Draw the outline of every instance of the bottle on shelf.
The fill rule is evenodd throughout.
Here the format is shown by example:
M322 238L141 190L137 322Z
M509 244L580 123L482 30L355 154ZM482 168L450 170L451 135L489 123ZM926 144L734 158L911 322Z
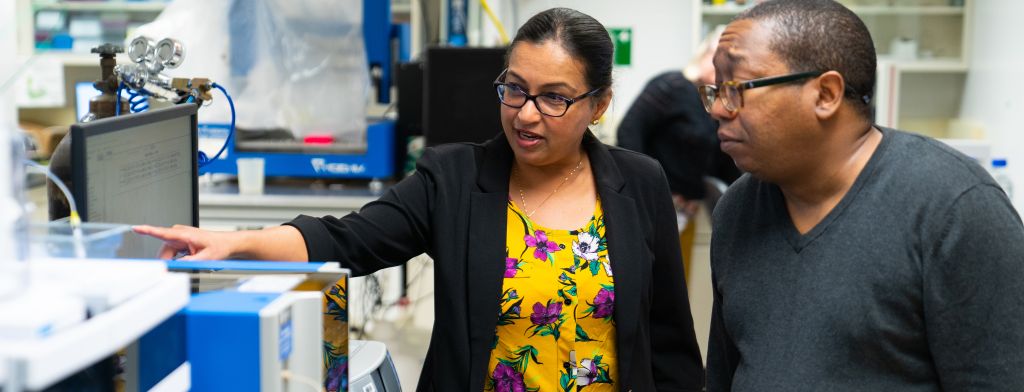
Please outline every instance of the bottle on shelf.
M1004 158L997 158L992 160L992 176L1002 188L1009 198L1013 201L1013 186L1007 167L1007 160Z

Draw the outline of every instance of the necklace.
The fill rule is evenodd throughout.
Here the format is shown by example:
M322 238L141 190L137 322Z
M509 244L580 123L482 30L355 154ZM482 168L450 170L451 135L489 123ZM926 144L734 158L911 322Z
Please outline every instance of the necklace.
M552 197L569 179L573 178L582 166L583 157L581 158L577 164L565 177L558 186L541 201L533 211L528 211L528 209L525 198L525 194L522 185L519 181L516 181L519 186L519 191L521 199L521 204L524 211L529 219L542 207L544 203ZM513 175L516 176L517 174L513 166Z

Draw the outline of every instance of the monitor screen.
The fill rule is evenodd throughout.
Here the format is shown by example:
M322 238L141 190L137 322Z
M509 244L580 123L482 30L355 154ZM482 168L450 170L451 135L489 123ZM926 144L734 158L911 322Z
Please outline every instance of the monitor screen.
M75 85L76 109L76 119L81 120L89 111L89 102L91 98L100 94L100 91L95 88L92 82L77 82Z
M75 97L76 119L80 121L85 115L89 113L89 103L92 98L101 94L101 92L94 87L94 82L81 81L75 83ZM130 97L130 95L127 89L121 89L121 97L126 103Z
M83 221L168 226L176 224L196 226L198 222L197 175L197 106L193 104L182 104L166 108L72 125L72 171L73 193ZM120 257L155 258L161 246L160 240L138 236L126 236Z

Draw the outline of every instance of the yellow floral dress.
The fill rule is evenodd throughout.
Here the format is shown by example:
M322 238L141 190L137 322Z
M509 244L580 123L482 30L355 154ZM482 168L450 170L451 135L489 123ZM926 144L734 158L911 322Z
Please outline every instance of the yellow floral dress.
M510 201L507 210L507 248L501 305L495 340L488 366L488 375L484 390L501 392L550 391L615 391L618 377L614 312L614 291L613 272L608 258L603 213L598 200L594 215L586 226L577 230L551 230L536 225Z

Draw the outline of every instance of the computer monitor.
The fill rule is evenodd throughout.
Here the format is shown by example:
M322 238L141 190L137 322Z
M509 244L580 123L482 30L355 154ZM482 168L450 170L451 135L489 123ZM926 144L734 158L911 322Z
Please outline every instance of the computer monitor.
M181 104L170 107L71 125L72 149L72 193L83 221L168 226L178 224L196 226L198 222L197 164L197 106L193 104ZM161 241L149 237L127 236L118 257L151 258L158 256Z

